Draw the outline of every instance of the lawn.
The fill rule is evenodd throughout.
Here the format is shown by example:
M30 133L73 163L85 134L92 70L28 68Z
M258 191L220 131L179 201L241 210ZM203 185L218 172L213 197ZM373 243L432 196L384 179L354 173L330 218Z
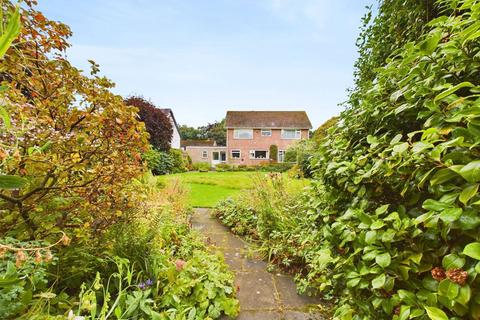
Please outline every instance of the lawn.
M190 204L194 207L214 207L220 201L231 196L233 196L244 190L252 188L256 177L266 174L263 172L187 172L185 173L160 176L157 178L164 181L175 179L180 179L190 190ZM302 187L307 184L306 180L292 180L292 183L297 184Z

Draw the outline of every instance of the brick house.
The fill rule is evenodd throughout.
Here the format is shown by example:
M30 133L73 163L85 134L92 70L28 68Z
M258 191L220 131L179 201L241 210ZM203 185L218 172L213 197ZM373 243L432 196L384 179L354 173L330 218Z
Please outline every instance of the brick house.
M277 162L283 162L286 150L293 144L300 140L309 138L309 131L312 127L311 123L305 111L228 111L226 117L227 141L227 163L239 165L256 165L268 162L270 161L270 146L275 145L278 149Z

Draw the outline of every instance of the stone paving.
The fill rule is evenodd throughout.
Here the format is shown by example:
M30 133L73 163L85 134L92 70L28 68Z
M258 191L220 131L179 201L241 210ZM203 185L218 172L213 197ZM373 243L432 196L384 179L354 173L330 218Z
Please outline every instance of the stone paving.
M314 320L327 319L319 313L318 306L320 302L314 298L297 294L294 281L290 276L279 274L273 274L266 271L267 263L248 254L248 244L233 234L216 219L211 217L209 209L196 209L192 219L193 228L199 231L206 236L208 242L223 253L226 262L235 273L236 277L236 283L240 289L237 295L240 302L241 310L238 320Z

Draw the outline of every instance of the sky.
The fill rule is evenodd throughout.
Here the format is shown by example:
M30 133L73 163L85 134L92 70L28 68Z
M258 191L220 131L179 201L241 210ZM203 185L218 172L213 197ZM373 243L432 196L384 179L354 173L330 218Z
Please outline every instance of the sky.
M75 0L39 0L39 8L49 19L62 21L71 27L73 34L67 56L74 65L88 71L90 58L100 64L101 72L116 83L115 93L123 96L140 95L150 100L157 106L173 110L178 123L193 126L200 126L222 119L227 110L306 110L315 128L343 109L338 105L346 99L346 90L353 85L353 65L358 55L355 44L366 5L372 4L375 0Z

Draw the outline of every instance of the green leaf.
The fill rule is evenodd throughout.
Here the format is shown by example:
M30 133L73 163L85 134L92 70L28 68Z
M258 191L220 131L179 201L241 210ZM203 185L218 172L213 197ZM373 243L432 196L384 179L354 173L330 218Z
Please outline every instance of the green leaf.
M0 175L0 189L18 189L23 187L27 182L27 180L21 177L12 175Z
M457 296L456 301L465 306L468 306L468 302L470 301L471 297L471 289L469 285L468 284L466 285L461 287L460 290L458 297Z
M468 82L463 82L461 83L456 85L444 91L437 95L434 99L435 102L444 98L455 92L460 89L464 87L474 87L474 85L472 83Z
M378 289L382 287L385 283L386 279L386 275L385 274L381 274L372 280L372 286L374 289Z
M448 168L444 168L439 170L435 173L430 181L430 182L432 186L444 183L458 176L456 172Z
M463 253L464 254L468 256L477 260L480 260L480 242L474 242L469 244L464 248Z
M12 43L18 35L20 31L21 24L19 7L17 6L15 10L8 20L8 24L6 28L4 33L0 37L0 58L2 58Z
M425 306L425 309L430 319L435 320L448 320L448 316L445 313L445 312L438 308L434 307L429 307Z
M450 206L452 205L431 199L426 199L428 200L425 200L422 206L424 209L432 211L436 211L438 212L452 207Z
M12 126L11 125L10 117L7 111L1 105L0 107L0 117L2 120L6 128L8 129Z
M455 299L458 295L459 294L460 286L456 283L453 282L448 279L444 279L446 280L441 281L438 288L438 294L442 296L444 296L451 300Z
M461 268L463 267L465 263L465 259L457 255L452 253L453 254L446 255L442 260L442 265L446 270L457 268Z
M377 264L384 268L390 265L391 261L391 255L387 252L376 256L375 260Z
M479 185L480 184L474 184L464 188L459 197L460 202L461 202L466 205L467 205L468 201L475 196L478 191Z
M469 182L473 183L480 182L480 160L475 160L462 167L458 172L463 178Z
M434 32L436 33L429 34L428 38L421 43L420 45L420 49L424 54L429 55L433 53L437 47L439 42L441 38L441 33L439 32Z
M398 294L400 299L408 305L415 305L416 303L416 296L415 294L411 292L406 290L401 289L397 292Z
M459 219L461 216L463 212L464 211L460 208L447 208L440 213L440 216L439 216L442 221L449 223L453 222Z

